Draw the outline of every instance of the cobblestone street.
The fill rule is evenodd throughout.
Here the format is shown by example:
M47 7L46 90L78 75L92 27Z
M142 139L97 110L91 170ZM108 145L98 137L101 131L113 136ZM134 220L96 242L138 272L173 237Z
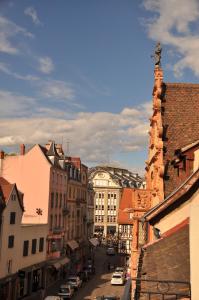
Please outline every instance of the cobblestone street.
M107 256L106 253L105 248L97 247L95 254L95 260L96 274L92 276L90 280L82 285L82 286L74 295L72 299L75 300L90 299L94 299L95 296L106 295L115 295L121 297L124 290L124 286L111 286L110 282L113 270L109 271L107 267L109 261L111 265L118 266L123 266L123 258L117 255L113 256ZM60 286L61 282L57 282L56 286L52 287L47 291L47 295L56 295Z

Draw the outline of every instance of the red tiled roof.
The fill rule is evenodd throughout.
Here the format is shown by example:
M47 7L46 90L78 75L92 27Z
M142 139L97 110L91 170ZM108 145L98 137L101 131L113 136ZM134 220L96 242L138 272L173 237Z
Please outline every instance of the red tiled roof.
M5 202L7 203L9 199L9 197L14 186L14 184L9 183L5 178L1 177L0 178L0 182L1 190L2 190Z
M22 209L23 210L24 210L23 201L23 193L22 193L17 189L16 184L12 184L8 182L5 178L1 177L0 178L0 189L3 194L3 196L4 200L6 205L8 201L11 193L14 187L16 188L16 190L18 198L19 203Z
M133 208L133 196L134 190L130 188L124 188L123 191L122 196L120 202L119 210L118 215L118 223L121 224L132 224L132 220L129 217L129 212L125 212L124 210L129 208Z

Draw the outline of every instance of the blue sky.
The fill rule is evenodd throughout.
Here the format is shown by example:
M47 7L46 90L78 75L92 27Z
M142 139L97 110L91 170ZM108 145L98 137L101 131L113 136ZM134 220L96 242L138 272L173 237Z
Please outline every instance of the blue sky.
M197 0L61 0L57 1L41 0L34 0L7 1L0 1L0 99L1 105L0 118L0 144L2 149L9 151L16 151L22 142L28 145L37 143L44 144L50 139L63 143L65 149L68 141L70 154L80 156L84 162L90 166L100 163L109 162L143 173L147 154L149 118L151 114L154 63L150 57L153 53L156 42L160 41L163 47L162 58L162 64L165 82L198 82L199 70L199 38L198 34L199 24L199 4Z

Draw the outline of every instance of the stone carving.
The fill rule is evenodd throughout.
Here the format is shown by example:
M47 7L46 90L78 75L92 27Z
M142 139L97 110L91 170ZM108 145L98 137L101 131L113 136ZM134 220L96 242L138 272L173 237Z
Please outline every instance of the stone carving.
M146 167L146 175L147 189L152 190L152 205L159 202L163 200L164 196L163 173L163 145L162 136L163 132L161 110L161 89L163 82L163 71L157 66L154 71L154 76L155 82L154 80L153 99L153 113L150 119L150 135L149 148L148 163ZM160 64L161 53L161 49L158 50L158 46L156 55L160 57L156 57L156 62ZM153 171L153 177L150 176Z
M149 203L150 199L149 194L147 191L137 191L137 207L140 208L146 209L148 208L150 204Z
M162 48L160 43L159 41L156 45L155 49L155 53L153 57L154 57L155 62L155 66L161 66L161 56Z

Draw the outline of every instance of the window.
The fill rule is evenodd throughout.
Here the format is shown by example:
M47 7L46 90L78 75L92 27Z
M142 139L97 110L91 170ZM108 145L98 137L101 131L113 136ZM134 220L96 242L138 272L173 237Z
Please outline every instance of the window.
M108 199L110 199L110 194L108 192Z
M8 248L13 248L14 246L14 235L10 235L8 238Z
M69 197L71 200L71 187L69 187Z
M101 193L99 193L99 198L101 198Z
M60 209L62 206L62 194L60 194Z
M104 205L102 205L101 209L104 210Z
M51 215L50 218L50 230L52 230L53 224L53 215Z
M8 273L9 275L12 271L12 260L8 260L7 265L8 269Z
M54 206L54 193L52 191L51 196L51 208L55 207Z
M28 254L29 242L27 239L25 242L24 240L23 251L23 256L28 256Z
M14 201L16 201L16 195L14 194L12 194L11 199Z
M44 246L44 238L42 238L44 237L40 238L39 243L39 252L43 252Z
M114 194L114 199L116 199L116 194Z
M10 224L15 224L16 212L11 212L10 215Z
M57 209L58 205L58 193L56 193L56 201L55 206Z
M35 254L36 253L37 239L32 239L32 254Z
M64 194L64 207L66 207L66 194Z
M54 227L57 227L57 215L55 215L55 222L54 220L55 224L54 222Z

